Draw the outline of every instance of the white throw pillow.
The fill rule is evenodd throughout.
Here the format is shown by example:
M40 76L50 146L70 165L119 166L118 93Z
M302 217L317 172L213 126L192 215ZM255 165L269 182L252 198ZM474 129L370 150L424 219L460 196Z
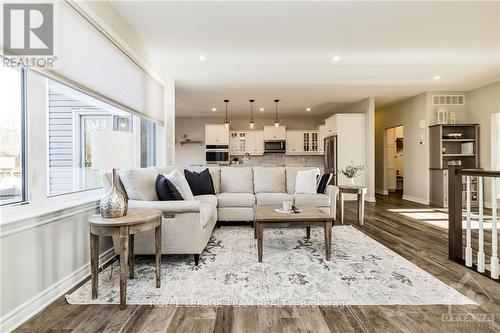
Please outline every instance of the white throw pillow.
M195 200L193 194L187 181L185 177L178 169L174 169L171 173L163 175L177 188L177 189L185 201L186 200Z
M316 169L305 170L301 170L297 172L295 188L295 194L315 194L317 191L317 178L320 173L320 169L314 168Z

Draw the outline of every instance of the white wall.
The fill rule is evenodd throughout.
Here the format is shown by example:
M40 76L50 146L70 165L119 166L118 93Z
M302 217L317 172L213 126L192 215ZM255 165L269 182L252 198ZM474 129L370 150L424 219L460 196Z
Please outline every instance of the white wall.
M480 167L486 169L492 170L496 167L492 161L492 150L494 146L492 143L492 123L494 120L493 114L500 113L500 81L494 83L469 91L466 95L466 102L469 110L468 115L469 119L471 122L480 124ZM485 181L485 202L490 204L492 199L491 192L490 181Z
M428 134L428 126L430 114L427 111L428 97L426 92L421 94L391 105L384 106L377 109L375 115L375 140L376 144L375 155L375 165L376 171L375 178L376 188L378 193L383 193L384 189L384 155L385 129L402 125L404 126L405 134L405 173L403 189L405 199L427 204L429 200L429 157ZM425 123L424 129L419 127L419 123L422 119Z

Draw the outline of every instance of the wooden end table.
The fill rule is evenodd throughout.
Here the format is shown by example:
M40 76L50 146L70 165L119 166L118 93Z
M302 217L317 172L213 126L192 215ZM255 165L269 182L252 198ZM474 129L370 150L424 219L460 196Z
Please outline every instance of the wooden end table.
M367 187L359 186L339 185L339 196L340 216L340 220L343 225L344 221L344 194L357 194L358 214L358 221L362 227L364 220L364 206L365 196L367 191Z
M306 238L310 237L310 226L320 225L324 227L325 245L325 257L327 261L330 261L331 255L331 237L333 218L334 217L329 214L316 207L296 207L302 210L300 213L289 214L276 212L275 209L281 208L281 206L261 206L257 205L253 207L254 215L255 238L257 238L258 250L258 261L262 263L263 247L263 232L264 226L275 227L306 227Z
M90 250L91 260L91 269L92 299L96 299L98 292L99 247L99 236L112 236L115 253L120 256L120 308L125 309L126 303L127 269L131 278L134 278L134 234L150 230L155 228L155 248L156 270L156 287L160 288L161 258L161 222L162 212L158 210L135 209L137 210L130 210L126 216L115 218L104 218L100 215L94 215L89 218Z

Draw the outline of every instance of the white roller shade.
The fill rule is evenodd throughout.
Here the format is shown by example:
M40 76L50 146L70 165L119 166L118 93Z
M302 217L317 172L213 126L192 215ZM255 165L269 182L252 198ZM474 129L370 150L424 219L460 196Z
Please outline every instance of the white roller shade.
M54 31L55 53L57 57L56 67L48 72L53 72L58 76L73 82L106 98L127 107L136 112L161 124L164 120L164 88L132 60L73 8L67 3L63 1L54 1Z

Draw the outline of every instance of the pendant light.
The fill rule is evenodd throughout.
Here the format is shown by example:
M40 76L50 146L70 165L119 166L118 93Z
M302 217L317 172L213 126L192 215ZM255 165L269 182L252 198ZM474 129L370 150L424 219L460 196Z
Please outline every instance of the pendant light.
M278 109L278 105L279 101L280 100L276 99L274 101L276 105L275 118L274 125L276 128L279 127Z
M253 104L255 100L251 99L248 101L251 103L250 106L250 118L249 125L250 129L254 129L255 124L253 118Z
M228 106L229 100L225 99L227 100L224 100L225 104L225 119L224 124L226 128L230 128L229 127L230 124L227 116L228 114Z

